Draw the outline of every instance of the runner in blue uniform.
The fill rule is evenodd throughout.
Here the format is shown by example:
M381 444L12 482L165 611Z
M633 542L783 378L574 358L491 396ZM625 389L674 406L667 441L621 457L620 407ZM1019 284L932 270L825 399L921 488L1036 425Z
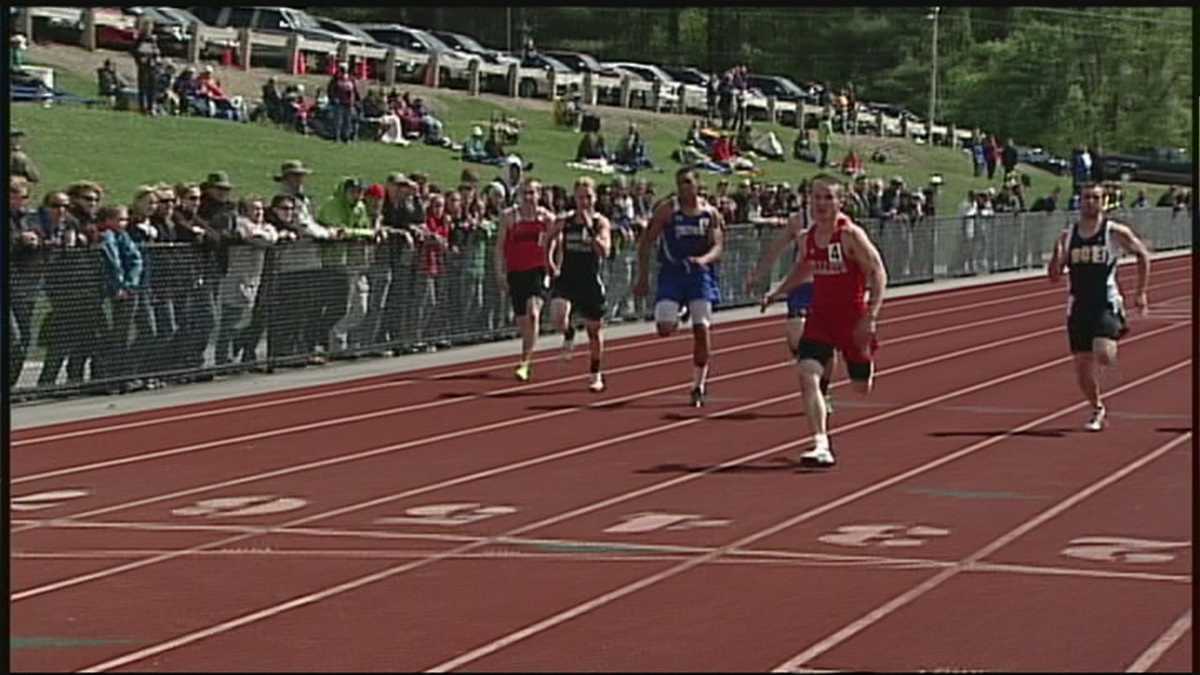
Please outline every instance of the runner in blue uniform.
M677 327L681 307L688 307L693 325L693 357L694 369L690 403L697 408L704 404L707 394L707 377L711 344L710 325L713 308L720 300L719 284L715 266L723 250L723 220L717 208L698 197L698 180L694 170L685 167L676 172L677 195L658 204L646 230L638 243L638 270L634 293L641 298L647 294L651 247L657 244L659 269L654 313L658 334L664 337L671 335Z
M1070 348L1075 360L1077 382L1084 396L1093 406L1092 416L1085 425L1087 431L1100 431L1105 425L1106 409L1101 400L1099 369L1116 363L1117 340L1128 331L1123 300L1117 283L1116 270L1119 259L1124 252L1132 253L1137 259L1137 284L1134 296L1134 304L1143 315L1148 312L1147 287L1150 270L1150 257L1146 247L1128 226L1106 219L1102 208L1104 193L1100 185L1087 185L1080 192L1080 219L1063 232L1057 240L1048 270L1051 282L1059 282L1065 268L1069 273L1070 289L1067 311L1067 329Z

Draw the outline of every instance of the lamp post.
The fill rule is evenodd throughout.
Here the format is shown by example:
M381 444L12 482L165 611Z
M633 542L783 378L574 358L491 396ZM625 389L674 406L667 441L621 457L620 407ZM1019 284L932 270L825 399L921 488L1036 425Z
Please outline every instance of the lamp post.
M933 6L932 13L925 16L933 21L932 40L932 61L931 84L929 115L927 121L927 141L929 145L933 145L933 127L936 110L937 84L938 27L938 19L940 12L940 6Z

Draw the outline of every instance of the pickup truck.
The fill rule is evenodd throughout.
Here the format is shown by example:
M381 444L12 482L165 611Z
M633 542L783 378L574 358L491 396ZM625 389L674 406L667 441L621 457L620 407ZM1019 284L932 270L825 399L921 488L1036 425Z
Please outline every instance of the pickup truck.
M1127 179L1131 181L1165 184L1190 185L1193 179L1193 169L1194 163L1184 148L1155 147L1157 148L1141 148L1132 153L1106 153L1096 158L1093 162L1099 166L1104 180L1120 180Z

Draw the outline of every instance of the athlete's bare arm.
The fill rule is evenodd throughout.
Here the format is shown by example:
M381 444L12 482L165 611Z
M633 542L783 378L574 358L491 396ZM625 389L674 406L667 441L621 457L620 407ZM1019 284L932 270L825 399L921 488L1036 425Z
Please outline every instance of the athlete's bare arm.
M560 219L556 218L544 231L541 236L542 242L546 252L546 262L548 270L552 276L557 276L561 268L561 255L558 255L561 251L562 230L565 225L565 219Z
M505 256L505 244L511 222L515 216L515 207L502 211L497 230L496 244L493 248L493 252L498 286L503 291L507 291L507 262Z
M596 213L592 215L594 236L592 242L594 251L602 258L608 258L611 253L612 242L611 237L611 224L608 218L601 214Z
M850 245L846 253L852 257L862 270L866 278L866 283L870 294L868 306L868 315L873 322L877 318L881 308L887 283L887 277L886 268L878 251L863 229L856 225L852 225L847 230Z
M1127 225L1110 221L1110 230L1124 250L1136 256L1138 266L1134 305L1144 313L1148 307L1147 288L1150 272L1150 254L1145 245Z
M763 296L760 304L764 308L776 300L784 298L794 289L812 279L813 271L813 263L805 257L795 263L787 277L772 291Z
M1062 232L1056 240L1053 252L1047 268L1048 275L1051 282L1055 283L1059 281L1063 274L1067 260L1067 252L1070 230L1068 229Z
M787 219L785 225L768 246L762 257L751 271L745 282L745 288L748 292L759 280L762 276L775 262L792 241L798 241L803 227L803 218L798 214L794 214Z

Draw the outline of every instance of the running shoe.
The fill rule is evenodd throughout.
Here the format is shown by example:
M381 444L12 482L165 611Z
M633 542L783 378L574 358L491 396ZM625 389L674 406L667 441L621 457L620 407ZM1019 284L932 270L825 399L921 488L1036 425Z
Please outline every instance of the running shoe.
M1095 432L1101 431L1104 427L1106 416L1106 409L1103 405L1094 409L1091 419L1084 425L1084 429L1088 431Z
M684 305L679 313L678 320L680 324L685 324L689 323L690 319L690 306Z
M528 363L522 363L515 369L515 376L517 380L524 382L530 381L531 375L531 365Z
M814 447L813 449L800 455L799 459L802 466L816 468L828 468L836 465L836 459L832 452L831 448L825 447Z
M704 405L707 392L705 387L695 387L691 390L690 397L691 407L701 407Z
M824 393L824 400L826 408L826 415L830 415L834 413L833 396L829 393Z
M601 373L595 373L591 378L588 387L589 391L595 393L599 393L604 391L606 387Z

